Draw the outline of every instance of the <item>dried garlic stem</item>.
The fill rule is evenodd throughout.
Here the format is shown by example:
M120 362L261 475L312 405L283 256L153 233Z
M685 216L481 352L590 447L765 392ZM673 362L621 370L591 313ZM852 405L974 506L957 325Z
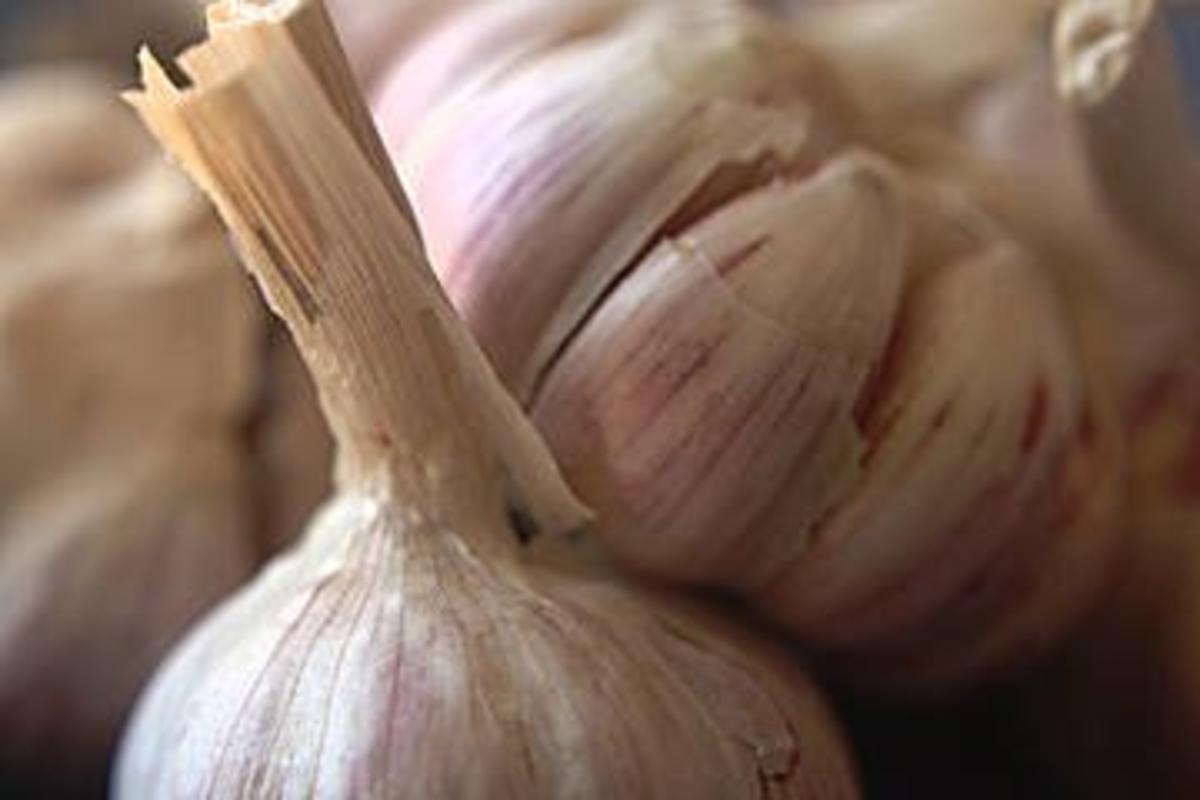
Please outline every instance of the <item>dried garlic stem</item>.
M586 515L565 486L541 444L493 376L475 345L456 322L426 263L418 238L393 190L380 179L370 129L353 122L364 118L355 93L346 91L335 104L337 70L310 69L309 60L333 61L331 50L305 40L321 35L322 7L293 0L269 5L233 0L214 7L211 44L183 59L181 64L206 91L179 91L151 56L142 54L146 91L129 97L148 123L217 202L270 301L286 319L321 387L323 405L340 446L339 478L343 481L405 479L409 485L389 488L443 495L446 509L482 505L455 503L455 497L491 497L532 518L540 529L560 531L578 525ZM270 60L257 60L258 70L241 69L271 37L279 37ZM282 20L284 25L255 25L260 20ZM302 104L289 95L302 87ZM312 113L314 105L331 113Z
M1073 0L1062 5L1057 15L1054 36L1055 64L1059 92L1076 110L1095 172L1114 211L1164 257L1193 272L1200 268L1200 236L1194 215L1200 206L1200 153L1198 132L1189 118L1183 88L1166 26L1154 0Z

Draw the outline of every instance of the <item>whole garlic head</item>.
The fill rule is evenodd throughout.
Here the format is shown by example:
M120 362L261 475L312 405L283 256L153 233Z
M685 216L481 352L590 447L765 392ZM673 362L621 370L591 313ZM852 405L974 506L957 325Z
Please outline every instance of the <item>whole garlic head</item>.
M0 81L0 776L41 797L100 793L120 729L143 682L185 628L248 577L259 560L254 532L277 507L251 458L250 418L276 421L278 404L266 409L257 397L263 318L213 212L182 176L163 163L133 115L117 101L103 81L84 71L54 69L15 73ZM313 498L292 486L291 502L313 504Z
M780 652L693 609L633 588L613 574L576 564L559 538L584 521L526 420L505 411L512 403L438 290L416 235L356 133L342 124L310 65L329 54L306 48L304 14L315 8L302 1L282 5L274 21L221 26L187 61L196 88L179 91L147 60L144 92L132 98L148 123L217 201L273 305L287 321L312 371L339 445L339 490L298 545L193 632L149 688L127 735L115 784L116 797L243 796L534 798L579 797L855 797L856 791L844 747L813 689ZM224 6L234 20L241 6L232 0ZM532 497L538 489L563 500ZM308 158L316 141L324 157Z

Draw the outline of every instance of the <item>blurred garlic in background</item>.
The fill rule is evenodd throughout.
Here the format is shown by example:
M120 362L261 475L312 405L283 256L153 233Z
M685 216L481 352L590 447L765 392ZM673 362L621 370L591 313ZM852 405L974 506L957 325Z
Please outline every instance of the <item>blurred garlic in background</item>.
M160 155L100 77L77 67L9 74L0 86L0 382L0 779L74 792L102 788L108 759L132 699L168 647L197 616L247 578L263 556L264 507L279 508L245 429L248 418L273 419L281 408L314 405L308 386L289 378L291 388L264 407L258 385L271 383L264 314L241 276L226 237L205 202ZM322 478L290 488L287 502L307 510L326 490ZM319 461L323 430L297 429L284 435L293 450L312 439ZM325 464L303 460L287 469L320 476ZM292 525L297 511L277 511L280 523Z

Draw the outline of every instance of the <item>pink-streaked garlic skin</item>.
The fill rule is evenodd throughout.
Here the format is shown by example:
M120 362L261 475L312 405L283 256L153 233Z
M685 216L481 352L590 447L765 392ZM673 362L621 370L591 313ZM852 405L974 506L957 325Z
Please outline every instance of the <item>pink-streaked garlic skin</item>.
M5 592L0 614L0 758L6 769L65 789L98 791L125 719L145 681L186 628L248 578L256 561L240 453L228 444L199 438L189 444L172 443L170 447L132 448L118 460L106 453L95 459L84 457L36 490L25 492L0 515L0 582Z
M970 680L998 675L1037 659L1078 620L1110 576L1117 539L1121 448L1113 408L1102 406L1084 379L1070 332L1044 279L1019 252L1002 244L932 274L909 298L887 378L863 431L874 447L864 463L864 478L846 503L830 512L812 550L759 599L764 609L808 640L822 643L845 674L883 689L944 694Z
M610 514L602 516L603 540L624 562L646 572L676 580L715 582L752 592L773 580L782 567L803 558L809 546L807 533L857 483L865 444L855 419L856 405L883 361L904 284L905 228L896 180L882 163L860 154L837 159L811 179L773 184L746 194L656 248L624 278L556 360L532 405L532 415L576 489Z
M1078 426L1082 391L1065 327L1058 324L1050 294L1023 262L1002 251L950 265L911 291L872 405L863 423L868 443L860 486L826 519L814 548L780 582L779 605L794 608L790 623L848 643L880 635L883 630L906 626L941 603L966 574L997 556L1016 528L1025 528L1040 506L1037 497ZM917 594L903 587L907 580L919 581L923 589ZM836 631L827 631L815 620L837 620ZM942 569L919 568L930 559ZM892 586L885 599L879 596L881 588Z
M857 796L851 765L835 725L814 689L785 656L706 614L549 560L479 547L487 540L460 536L416 510L401 510L392 497L345 492L323 510L298 548L274 561L255 583L225 603L173 655L143 697L121 752L114 786L116 798L217 796L390 798L741 797L836 798Z
M528 399L541 371L615 279L667 230L702 214L742 184L790 171L807 172L836 138L817 121L813 98L822 79L810 61L771 35L763 20L735 3L711 1L697 4L592 2L564 11L544 2L489 9L486 32L504 25L506 15L532 14L546 32L523 48L511 43L501 56L481 44L484 64L438 87L439 102L423 109L419 125L411 125L413 90L419 98L426 62L469 63L474 51L439 53L436 47L463 48L452 25L385 81L374 110L412 199L432 262L456 307L463 313L502 377L519 398ZM614 85L630 89L620 103L609 96ZM475 14L463 14L455 24L469 26Z

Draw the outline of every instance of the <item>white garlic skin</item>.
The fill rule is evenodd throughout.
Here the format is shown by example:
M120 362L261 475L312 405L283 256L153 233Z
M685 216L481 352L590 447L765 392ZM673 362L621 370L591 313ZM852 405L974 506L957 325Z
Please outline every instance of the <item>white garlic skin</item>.
M851 766L834 724L812 686L783 656L720 624L600 577L537 563L491 547L479 550L426 515L398 510L390 499L349 492L324 508L297 549L283 556L196 629L160 672L141 701L122 748L114 788L116 798L242 797L403 798L726 798L750 797L828 798L857 796Z

